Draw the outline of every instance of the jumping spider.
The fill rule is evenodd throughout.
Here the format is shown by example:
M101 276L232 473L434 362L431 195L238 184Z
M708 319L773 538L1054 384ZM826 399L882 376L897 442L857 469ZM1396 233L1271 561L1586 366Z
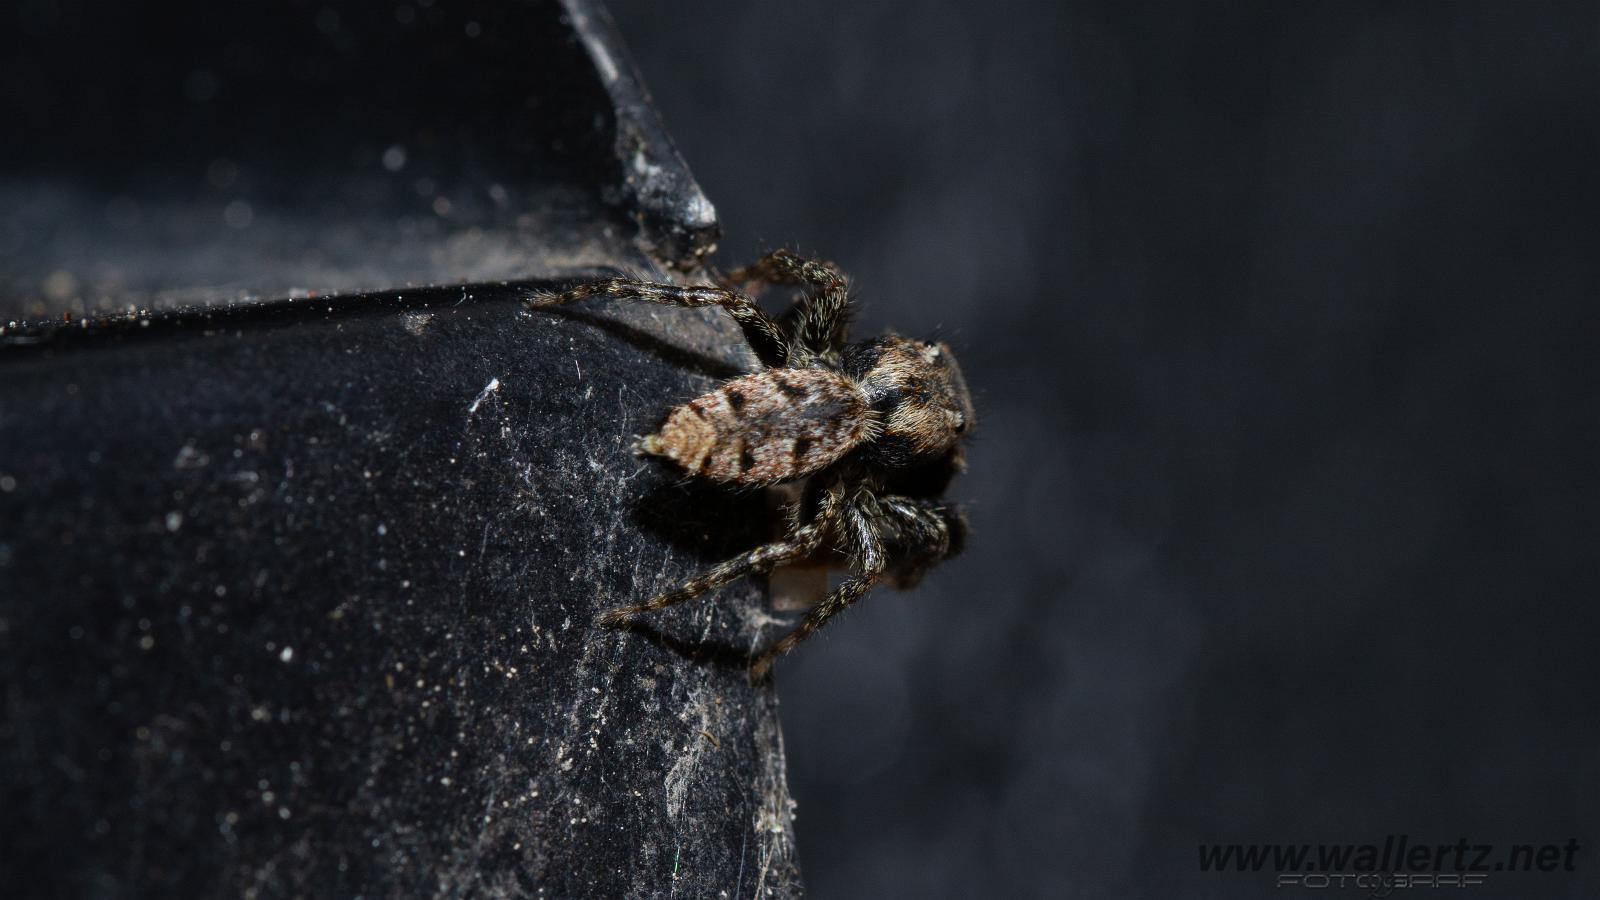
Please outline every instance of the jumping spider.
M959 551L967 527L961 511L940 499L950 479L964 468L961 439L974 422L971 398L948 346L892 335L846 344L850 299L844 277L830 264L780 250L721 279L721 286L685 286L615 277L532 298L527 305L537 309L599 296L689 307L720 306L735 320L764 370L733 379L669 412L659 431L640 440L640 452L667 458L693 476L733 486L753 487L802 482L800 501L789 508L786 537L730 559L674 589L639 604L606 610L596 623L612 627L628 624L634 616L689 600L743 576L833 551L846 559L852 575L809 610L797 628L752 658L751 678L763 679L773 663L882 580L902 589L914 585L933 566ZM786 316L775 323L738 287L796 285L804 291Z

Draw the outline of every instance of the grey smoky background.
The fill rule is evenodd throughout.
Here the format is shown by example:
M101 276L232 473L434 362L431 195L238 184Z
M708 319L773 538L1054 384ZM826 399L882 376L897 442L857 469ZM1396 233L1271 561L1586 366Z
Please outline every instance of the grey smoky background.
M1597 661L1595 313L1600 235L1600 15L1592 4L741 3L616 0L610 5L678 145L723 219L725 266L785 244L835 259L854 277L864 311L856 332L941 333L957 350L980 407L970 472L955 485L975 524L968 551L909 595L879 590L780 667L782 709L805 879L816 898L1024 896L1233 897L1276 894L1272 875L1199 873L1199 842L1424 840L1579 841L1576 873L1492 875L1473 897L1580 897L1600 892L1600 667Z

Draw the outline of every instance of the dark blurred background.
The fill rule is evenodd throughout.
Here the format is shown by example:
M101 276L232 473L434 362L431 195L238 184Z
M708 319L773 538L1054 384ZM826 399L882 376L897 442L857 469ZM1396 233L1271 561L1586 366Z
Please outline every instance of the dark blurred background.
M725 266L785 244L835 258L854 276L863 303L859 331L941 332L957 348L979 401L980 426L958 494L972 505L971 549L910 594L877 593L781 667L780 683L803 866L813 897L1131 896L1232 897L1276 894L1270 875L1199 873L1199 842L1382 842L1389 833L1428 843L1580 841L1576 872L1493 876L1469 896L1580 897L1600 892L1600 666L1592 467L1599 451L1592 357L1600 236L1600 15L1592 4L1291 4L683 3L613 0L612 8L673 135L726 226Z

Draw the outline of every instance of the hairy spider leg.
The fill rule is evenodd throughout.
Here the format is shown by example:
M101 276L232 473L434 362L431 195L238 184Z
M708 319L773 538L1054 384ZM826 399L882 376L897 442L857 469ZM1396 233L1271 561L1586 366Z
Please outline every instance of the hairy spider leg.
M754 659L749 670L751 681L760 681L766 677L776 659L792 650L835 616L867 594L883 574L886 564L883 545L867 516L857 507L851 506L840 516L859 562L858 573L843 582L807 613L800 623L792 632L775 642Z
M823 260L807 259L787 250L780 249L770 253L753 264L730 273L722 279L726 284L739 285L754 283L809 286L815 292L808 292L800 300L791 333L790 356L785 360L790 364L810 362L805 355L831 357L842 349L847 339L850 309L847 280L835 266Z
M877 499L885 520L893 525L893 535L886 540L890 561L885 576L897 589L909 589L919 583L930 570L959 550L966 533L965 521L958 508L938 500L889 495Z
M716 305L725 310L740 327L746 340L764 366L771 367L782 366L789 353L788 344L780 328L763 313L752 299L732 289L706 286L688 287L667 283L649 282L623 278L614 278L578 285L560 293L542 293L527 302L528 307L538 309L598 297L632 300L695 308Z
M950 528L946 518L947 505L939 501L891 495L877 498L885 515L896 522L909 548L936 558L941 558L948 553L951 541Z
M824 497L820 507L810 523L794 529L786 539L761 546L724 562L696 576L675 589L658 595L640 604L617 607L604 612L596 618L597 625L612 627L624 624L637 615L655 611L692 599L748 574L766 572L778 565L810 555L819 549L839 510L834 493Z

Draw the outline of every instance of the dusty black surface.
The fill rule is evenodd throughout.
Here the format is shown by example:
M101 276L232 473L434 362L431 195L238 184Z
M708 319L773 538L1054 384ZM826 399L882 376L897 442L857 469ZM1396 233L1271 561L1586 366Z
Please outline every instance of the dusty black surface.
M149 895L751 896L761 884L787 895L798 889L773 695L749 686L740 662L686 657L660 641L588 627L596 609L669 586L767 527L761 498L696 493L628 449L668 405L713 383L691 351L717 352L719 333L695 313L676 313L679 353L631 330L522 311L505 289L446 289L369 299L364 310L245 316L115 333L0 356L0 683L6 687L0 729L0 879L10 896ZM663 617L665 634L691 645L748 650L766 623L754 586L742 585Z
M237 303L424 284L488 281L617 264L617 248L640 245L661 263L690 263L717 238L716 215L673 148L601 6L585 0L379 5L357 2L211 4L197 1L86 6L48 1L20 5L0 17L0 121L11 138L0 143L0 321Z
M590 628L597 609L642 598L768 535L771 519L763 498L699 491L629 453L633 436L740 364L727 326L703 312L599 309L533 316L517 302L529 279L691 266L718 233L714 214L667 137L602 9L590 2L370 4L20 4L0 30L0 118L10 139L0 143L0 894L11 896L796 896L800 890L773 692L747 684L743 656L777 626L747 583L661 617L659 635Z

